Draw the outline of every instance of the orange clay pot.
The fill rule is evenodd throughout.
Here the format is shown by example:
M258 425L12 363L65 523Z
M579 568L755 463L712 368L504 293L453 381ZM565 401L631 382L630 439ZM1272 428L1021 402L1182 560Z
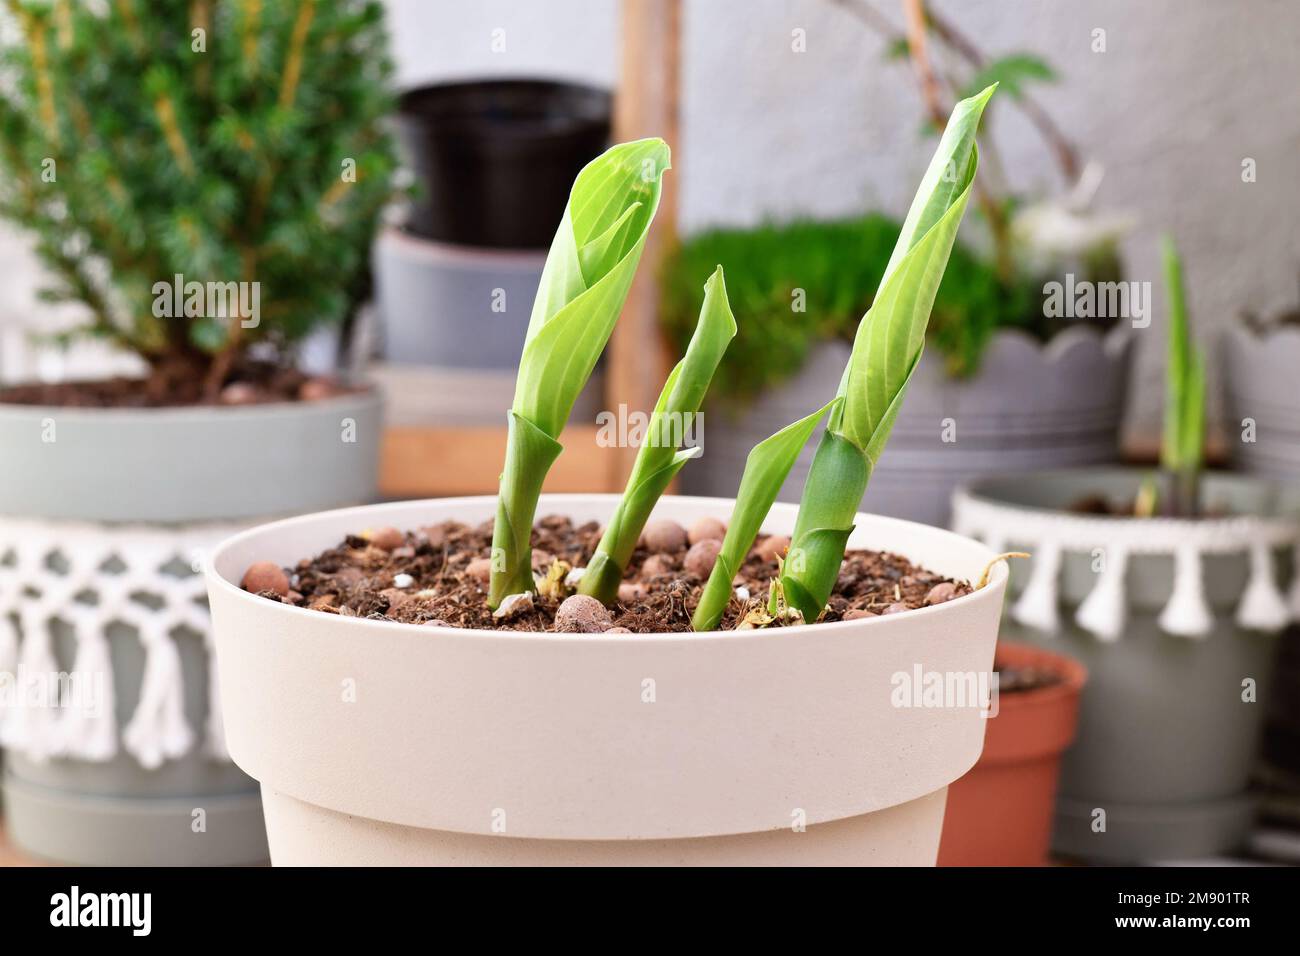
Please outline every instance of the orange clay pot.
M998 714L988 722L982 756L968 773L950 786L938 860L939 866L1036 866L1045 864L1049 847L1061 757L1075 736L1079 697L1087 675L1083 666L1071 658L1027 645L999 642L996 653L996 666L1040 668L1059 675L1061 681L1040 689L1000 694Z

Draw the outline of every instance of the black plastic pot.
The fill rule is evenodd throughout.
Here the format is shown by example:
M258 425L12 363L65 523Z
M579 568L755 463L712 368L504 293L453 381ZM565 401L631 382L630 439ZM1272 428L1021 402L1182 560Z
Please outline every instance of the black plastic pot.
M543 249L549 247L566 204L570 187L579 170L605 148L610 137L611 94L601 89L560 82L532 80L496 80L433 85L408 91L399 101L398 134L410 165L423 189L411 208L407 229L417 236L458 244L512 249Z

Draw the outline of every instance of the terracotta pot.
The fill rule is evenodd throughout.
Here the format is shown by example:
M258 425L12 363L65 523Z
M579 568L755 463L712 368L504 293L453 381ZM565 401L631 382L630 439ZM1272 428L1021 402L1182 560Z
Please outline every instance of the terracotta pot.
M938 863L942 866L1036 866L1045 864L1050 846L1054 808L1062 754L1076 736L1079 697L1087 676L1084 667L1071 658L1026 645L1002 642L997 647L995 667L1032 667L1057 675L1059 683L1023 692L1001 692L996 715L990 719L980 760L970 772L950 786Z
M450 519L476 524L494 516L495 498L487 496L372 506L279 521L236 536L218 548L208 569L227 741L236 763L261 782L272 857L275 864L934 864L947 787L976 762L985 732L978 706L907 706L896 702L895 681L919 668L941 674L988 674L1007 572L998 564L987 588L940 605L893 616L784 629L696 634L591 635L460 630L323 614L258 598L237 587L244 568L257 559L292 565L366 526L415 527ZM986 547L938 529L860 514L849 546L887 548L941 574L975 580L994 556ZM564 514L580 522L607 518L618 498L611 495L551 495L542 497L538 514ZM729 500L666 497L656 514L684 523L731 514ZM778 504L765 526L770 533L790 533L797 508Z

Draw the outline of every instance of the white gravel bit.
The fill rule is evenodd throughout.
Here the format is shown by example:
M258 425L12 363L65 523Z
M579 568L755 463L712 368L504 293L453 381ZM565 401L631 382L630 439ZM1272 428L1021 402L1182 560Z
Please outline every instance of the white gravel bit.
M576 567L569 571L564 580L565 586L571 589L576 588L586 572L586 567Z
M393 586L400 589L410 588L414 583L414 578L410 574L400 573L393 577Z
M504 598L499 606L493 613L493 618L499 620L509 620L534 608L532 591L508 595Z
M735 587L735 594L736 598L742 601L748 601L751 596L750 591L745 586Z

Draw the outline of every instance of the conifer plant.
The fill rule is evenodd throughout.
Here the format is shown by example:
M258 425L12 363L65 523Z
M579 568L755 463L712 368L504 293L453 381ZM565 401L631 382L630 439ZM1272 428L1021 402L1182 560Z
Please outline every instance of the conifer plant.
M8 1L13 34L0 50L0 214L34 234L38 256L54 281L46 298L81 304L89 318L69 334L96 337L143 358L154 388L201 387L198 397L212 398L235 374L253 347L284 356L291 343L322 322L343 318L368 295L368 249L383 205L391 198L396 156L382 121L393 105L382 5L378 0L287 0L277 3L200 0L116 0L106 3ZM247 293L214 315L209 308L170 309L160 289L179 281L182 287L257 283L258 314L250 314Z

